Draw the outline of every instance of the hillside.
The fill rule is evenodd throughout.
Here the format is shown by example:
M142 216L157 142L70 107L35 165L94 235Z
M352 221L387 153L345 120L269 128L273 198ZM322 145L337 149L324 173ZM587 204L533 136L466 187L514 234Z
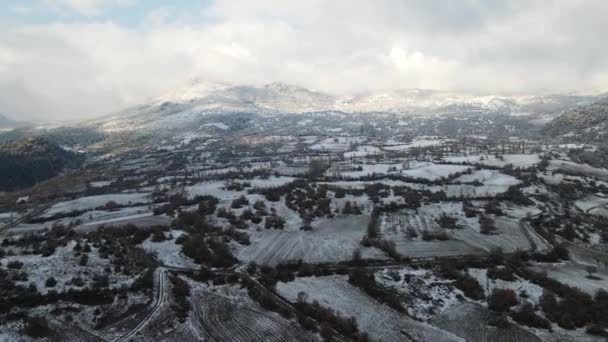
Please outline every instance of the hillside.
M22 125L24 124L14 120L2 114L0 114L0 128L12 128Z
M107 133L131 132L156 135L170 132L179 133L196 131L216 122L206 122L206 118L216 115L245 115L259 117L263 120L270 118L277 119L276 115L292 114L302 116L306 114L329 118L336 113L353 114L364 114L368 116L372 113L390 114L409 119L415 117L428 118L440 116L488 116L502 116L540 121L544 124L549 119L553 118L554 113L590 103L597 98L591 96L561 95L539 96L508 96L480 95L432 90L408 89L337 95L324 93L297 86L277 83L260 86L222 84L193 81L184 87L174 90L155 100L90 122L91 127L100 132ZM261 127L260 123L256 121L250 125ZM234 125L222 122L230 127Z
M547 125L544 131L545 134L552 137L561 137L582 142L597 142L604 141L608 136L608 98L605 98L588 105L579 106L574 109L563 112Z
M8 143L0 144L0 191L10 191L31 186L39 182L55 176L68 167L73 167L79 165L83 158L78 154L65 150L58 145L42 138L30 138Z

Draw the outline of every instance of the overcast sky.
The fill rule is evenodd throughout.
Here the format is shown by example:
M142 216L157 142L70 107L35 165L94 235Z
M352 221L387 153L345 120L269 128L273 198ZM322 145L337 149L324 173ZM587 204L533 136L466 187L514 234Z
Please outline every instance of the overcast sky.
M608 90L608 0L506 0L502 1L482 0L240 0L0 0L0 112L19 119L80 119L113 112L163 94L193 78L242 84L259 84L280 81L334 93L397 88L427 88L489 93L533 93Z

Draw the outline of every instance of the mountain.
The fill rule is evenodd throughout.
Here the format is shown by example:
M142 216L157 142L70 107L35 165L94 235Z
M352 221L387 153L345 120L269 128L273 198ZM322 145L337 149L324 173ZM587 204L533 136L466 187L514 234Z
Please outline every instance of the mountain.
M563 112L545 126L544 133L549 136L558 137L584 142L605 142L608 138L608 96L604 96L600 99L590 104L580 106Z
M39 182L55 176L67 168L78 166L82 160L82 156L62 148L57 144L43 138L28 138L8 143L0 144L0 191L10 191L31 186Z
M13 128L19 126L24 124L14 120L13 120L6 116L2 114L0 114L0 128Z
M415 89L408 89L362 93L351 95L334 95L282 83L273 83L261 86L239 85L232 85L224 83L210 83L194 80L183 87L172 91L149 103L131 108L107 117L100 118L92 123L98 130L107 133L114 133L130 131L147 132L160 132L198 129L201 116L213 114L243 113L270 116L281 114L296 114L316 112L366 113L375 112L392 113L405 116L418 116L484 114L500 114L516 116L531 116L549 121L554 113L589 103L596 98L592 96L566 95L532 96L510 96L480 95L443 91Z

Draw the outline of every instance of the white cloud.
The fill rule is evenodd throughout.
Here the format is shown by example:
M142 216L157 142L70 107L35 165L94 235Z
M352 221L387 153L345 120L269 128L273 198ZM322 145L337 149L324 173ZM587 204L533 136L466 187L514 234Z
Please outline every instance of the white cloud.
M534 92L545 90L560 92L581 89L606 88L608 79L608 28L603 24L608 11L607 2L565 0L558 3L539 0L484 1L360 0L258 1L218 0L203 9L180 15L166 9L156 9L144 17L139 25L128 27L105 21L85 21L16 27L0 32L0 112L25 116L81 118L108 113L146 100L193 78L253 84L281 81L332 92L348 92L382 88L435 88L484 92ZM93 15L109 5L126 5L125 0L46 0L84 14Z
M133 5L137 0L42 0L42 4L49 7L59 10L74 12L81 15L89 16L93 16L97 15L105 8L116 6L124 6Z

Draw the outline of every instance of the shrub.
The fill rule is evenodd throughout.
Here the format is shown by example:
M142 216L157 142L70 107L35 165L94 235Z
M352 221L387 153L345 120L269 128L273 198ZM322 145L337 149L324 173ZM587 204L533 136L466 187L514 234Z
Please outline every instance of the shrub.
M249 201L247 199L244 195L241 195L240 197L233 200L231 206L231 208L236 209L238 209L246 205L249 205Z
M487 235L493 234L495 233L497 229L494 220L492 220L489 216L485 215L480 215L479 218L480 229L480 233Z
M57 283L56 279L53 277L49 277L45 282L45 286L48 287L55 287Z
M524 303L520 309L516 311L511 313L511 316L514 321L521 325L542 329L551 330L551 326L550 322L546 319L540 316L535 313L533 305L529 303Z
M21 269L24 264L21 262L17 260L13 260L13 261L8 262L7 267L10 269Z
M465 295L470 298L476 300L480 300L485 298L485 293L483 289L477 280L468 274L463 275L465 276L461 276L455 281L454 285L461 290L462 290Z
M48 323L46 319L42 317L33 317L28 320L24 328L24 333L29 336L33 338L42 338L50 336L51 331L49 328Z
M505 312L509 310L513 306L517 305L518 301L517 296L513 290L509 289L494 289L492 293L488 299L488 306L491 310L499 312Z
M499 279L507 281L514 281L515 277L512 270L510 268L506 267L490 267L487 272L488 278L493 279Z
M447 229L453 229L457 228L457 219L445 213L442 213L440 217L437 220L438 223L442 228Z

